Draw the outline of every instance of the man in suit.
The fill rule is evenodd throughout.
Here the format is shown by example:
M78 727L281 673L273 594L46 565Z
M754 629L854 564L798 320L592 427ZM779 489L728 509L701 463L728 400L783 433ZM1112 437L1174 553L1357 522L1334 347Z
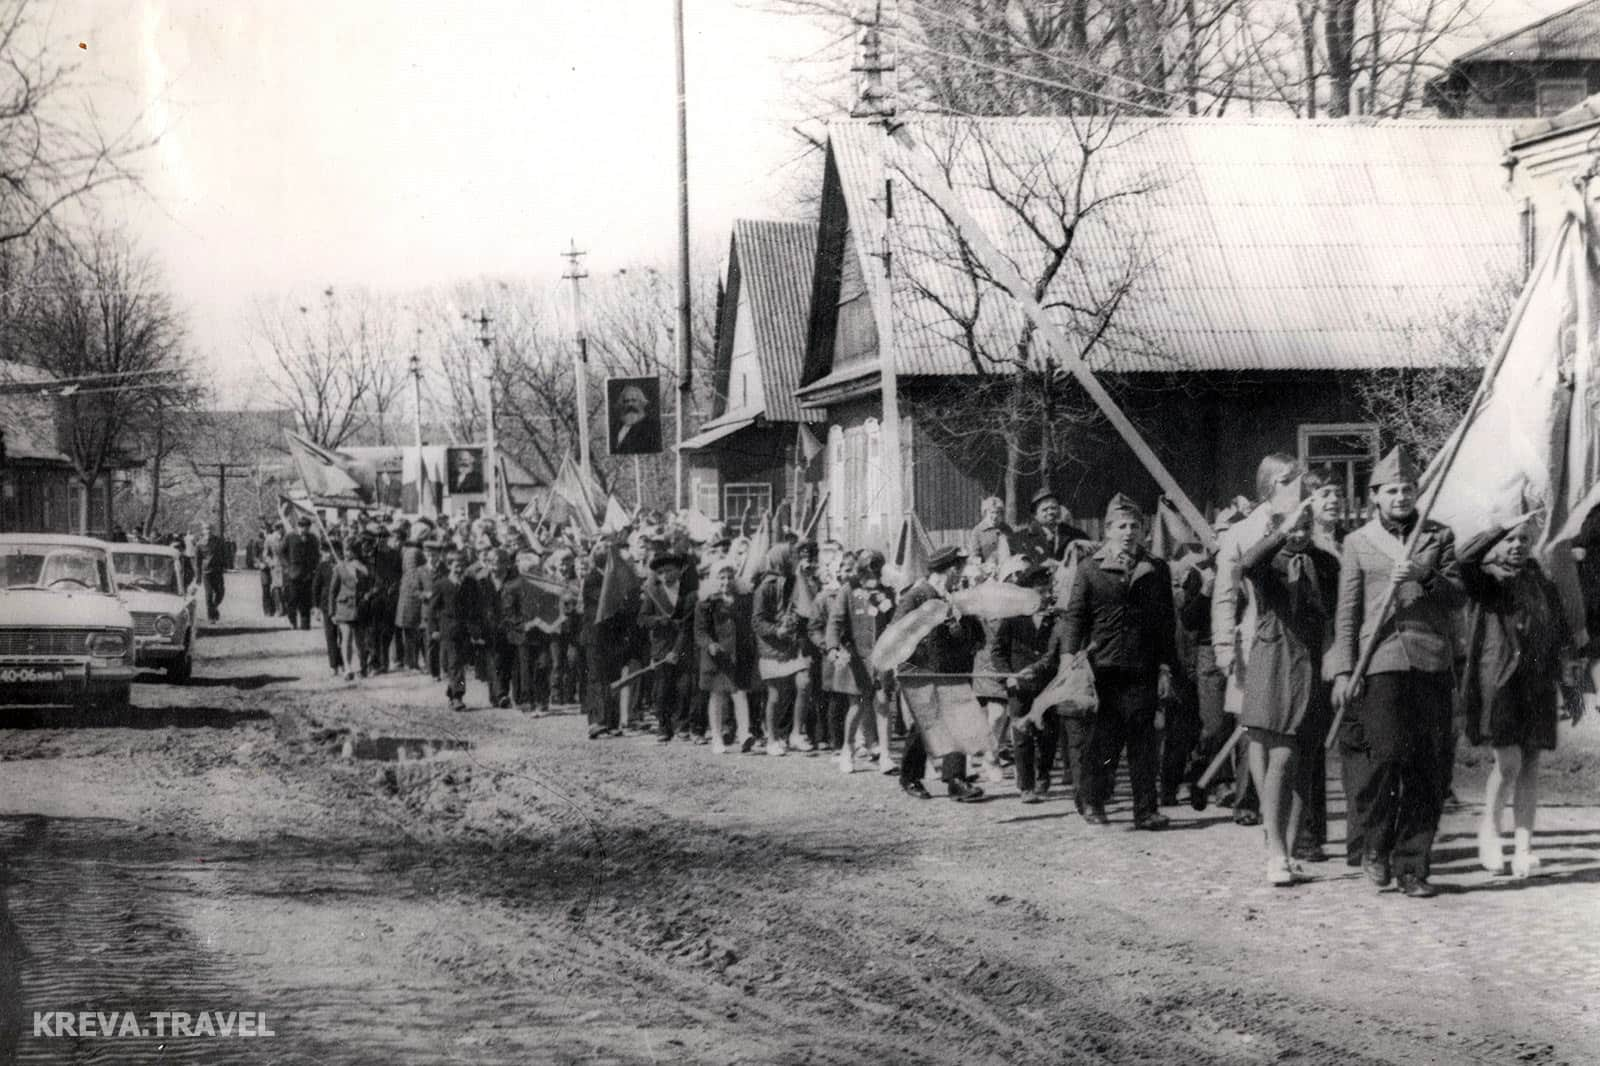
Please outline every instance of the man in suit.
M291 628L306 630L310 629L310 618L313 601L313 585L321 554L319 541L311 529L312 521L310 517L302 514L298 519L297 530L285 537L281 551L283 557L285 610Z
M460 551L452 551L448 557L444 575L432 583L428 590L430 613L437 637L441 670L446 683L446 695L451 711L465 711L466 667L473 654L473 640L481 614L477 597L477 584L466 580L466 559Z
M975 653L982 639L981 630L973 619L952 617L925 636L898 672L902 676L923 672L964 674L971 671ZM928 562L929 576L918 580L899 600L892 615L895 622L931 600L946 598L966 559L966 553L953 546L946 546L935 552ZM909 795L922 799L930 798L923 781L927 762L927 749L920 729L913 722L900 768L900 787ZM958 802L974 802L982 798L983 791L966 781L966 756L954 751L942 757L940 777L946 784L950 798Z
M1461 599L1453 531L1441 524L1427 521L1418 531L1417 493L1418 469L1403 448L1396 448L1378 464L1370 478L1375 517L1346 537L1343 547L1332 659L1333 703L1346 712L1340 745L1353 792L1348 798L1347 823L1351 837L1365 842L1360 861L1368 877L1381 888L1397 878L1400 892L1411 898L1429 898L1438 892L1429 882L1430 852L1442 805L1441 739L1452 726L1452 616ZM1374 639L1377 643L1364 679L1353 676L1363 646ZM1392 610L1380 614L1392 590Z
M225 594L225 576L228 559L223 539L209 524L203 524L197 548L200 559L200 569L205 590L207 617L212 623L220 619L220 606Z
M656 697L659 741L665 743L677 736L681 740L691 740L691 716L695 686L694 616L696 601L695 591L683 578L688 558L670 549L651 557L652 576L642 588L638 622L649 637L651 662L663 664L656 671Z
M660 437L659 420L651 416L651 402L644 389L630 382L622 387L618 396L613 422L610 454L646 454L660 451Z
M1072 525L1065 517L1058 495L1046 485L1031 497L1032 521L1010 537L1011 554L1016 555L1027 555L1035 562L1063 561L1066 557L1069 545L1074 542L1092 540L1086 532Z

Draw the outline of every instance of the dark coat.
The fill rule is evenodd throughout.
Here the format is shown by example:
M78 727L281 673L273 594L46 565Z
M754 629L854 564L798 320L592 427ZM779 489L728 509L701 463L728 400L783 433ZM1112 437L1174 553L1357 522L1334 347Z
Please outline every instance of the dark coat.
M1036 522L1031 522L1007 537L1011 555L1028 555L1038 562L1049 560L1064 560L1069 545L1075 541L1093 540L1086 532L1074 526L1062 524L1050 527L1043 526Z
M1469 540L1459 554L1460 575L1466 596L1465 619L1467 658L1456 688L1456 714L1464 735L1472 744L1492 744L1514 736L1536 748L1554 749L1558 722L1557 698L1566 656L1573 651L1574 641L1558 591L1535 562L1529 561L1517 574L1503 581L1484 571L1482 561L1508 530L1495 527Z
M754 646L749 637L749 598L735 596L731 601L718 596L711 596L697 601L694 613L695 642L699 652L699 682L702 692L727 692L744 691L750 687Z
M1256 606L1254 633L1244 679L1240 723L1282 734L1296 734L1313 704L1321 695L1321 673L1324 650L1331 642L1331 622L1337 601L1338 561L1323 549L1312 544L1296 557L1284 552L1288 532L1279 528L1245 551L1240 560L1240 575L1250 583Z
M1086 649L1093 668L1154 677L1159 666L1165 665L1175 672L1179 669L1176 641L1176 615L1169 568L1164 561L1142 553L1127 572L1103 550L1079 561L1077 575L1062 616L1064 650L1071 654Z
M538 599L535 589L519 574L514 573L496 589L497 617L497 629L500 636L506 643L516 646L532 643L542 635L537 632L528 632L527 624L538 616Z
M760 658L788 662L803 654L805 621L793 609L793 587L797 577L769 571L762 578L754 593L752 605L752 625L756 640L757 653Z
M203 571L207 576L216 577L225 573L231 555L226 549L225 541L220 535L213 533L199 545L200 564ZM309 570L306 576L310 576Z
M1034 668L1049 652L1055 625L1049 614L1036 620L1034 615L1003 619L997 623L989 655L990 661L995 672L1019 674L1018 693L1029 696L1038 690L1037 679L1044 671ZM1002 698L1005 693L1004 682L993 682L999 687ZM1056 660L1053 656L1049 661L1052 665Z
M285 536L281 550L285 582L301 580L313 577L321 556L321 548L317 537L314 533L298 531Z
M638 622L649 638L651 662L660 661L672 657L675 662L686 664L691 661L695 644L694 629L696 595L691 588L680 582L677 604L670 603L664 586L653 576L643 589Z
M461 649L466 647L477 634L481 612L477 586L464 578L460 583L454 581L446 574L434 581L428 591L429 614L439 641Z
M939 625L923 638L900 669L904 672L970 673L975 653L982 641L982 629L974 618L961 618ZM911 586L899 600L893 614L893 620L897 621L929 601L943 597L924 579Z

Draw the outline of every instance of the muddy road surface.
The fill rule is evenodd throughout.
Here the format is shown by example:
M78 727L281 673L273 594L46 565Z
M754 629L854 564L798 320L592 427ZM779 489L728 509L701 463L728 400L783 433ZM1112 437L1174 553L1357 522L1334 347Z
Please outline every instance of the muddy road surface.
M1600 822L1586 721L1547 768L1539 878L1493 878L1475 868L1472 802L1447 815L1434 856L1441 897L1419 902L1376 890L1340 861L1315 866L1316 882L1287 890L1266 886L1258 831L1233 826L1226 810L1177 811L1167 833L1132 833L1126 803L1114 804L1110 828L1085 826L1065 796L1024 807L1008 781L978 805L912 801L878 773L840 774L827 758L724 755L643 735L590 742L576 713L533 719L502 709L449 714L437 684L419 675L389 675L352 686L328 676L318 629L302 634L249 614L247 573L225 605L230 618L206 634L193 685L140 684L128 722L12 714L0 742L0 1061L110 1063L434 1064L438 1063L987 1064L1122 1063L1586 1063L1600 1058ZM141 1018L145 1031L106 1037L93 1017L63 1033L59 1014ZM202 1014L219 1027L231 1012L272 1035L195 1035ZM150 1032L156 1011L190 1015L184 1034ZM1458 777L1463 797L1479 788L1481 768L1466 764ZM1333 837L1343 826L1335 778Z

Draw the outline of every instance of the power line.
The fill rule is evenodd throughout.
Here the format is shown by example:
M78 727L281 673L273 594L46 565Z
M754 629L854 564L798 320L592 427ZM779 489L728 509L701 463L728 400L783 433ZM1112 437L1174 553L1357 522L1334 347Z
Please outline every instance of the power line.
M995 73L1013 77L1080 96L1088 97L1121 108L1132 108L1149 114L1177 118L1192 117L1181 111L1149 104L1137 103L1028 73L984 62L969 56L958 55L910 40L902 41L905 46L952 61L960 62Z
M1019 48L1024 51L1069 68L1098 77L1121 82L1140 89L1178 98L1186 98L1184 91L1157 86L1103 69L1087 63L1081 63L1043 50L1016 39L967 25L951 15L917 0L905 0L913 7L965 33L985 38L991 41Z

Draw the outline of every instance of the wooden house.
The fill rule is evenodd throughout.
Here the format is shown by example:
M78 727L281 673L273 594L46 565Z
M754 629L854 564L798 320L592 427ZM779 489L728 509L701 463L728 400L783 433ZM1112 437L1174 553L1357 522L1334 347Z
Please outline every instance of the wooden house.
M1426 99L1446 118L1516 118L1549 117L1566 111L1600 89L1600 0L1585 0L1487 42L1460 55L1426 87Z
M1192 499L1203 508L1248 491L1260 456L1278 450L1339 468L1351 493L1358 494L1385 438L1358 397L1358 382L1375 369L1436 366L1444 356L1427 345L1428 325L1520 278L1527 252L1526 220L1500 166L1513 132L1509 122L1125 119L1097 131L1081 118L913 119L906 127L997 247L1039 291L1044 303ZM1007 490L1013 506L1046 479L1091 529L1111 494L1122 490L1153 506L1158 487L1110 428L1063 406L1056 450L1040 469L1019 469L986 427L980 387L1017 370L1005 357L1026 335L1015 303L1001 297L881 125L851 120L831 126L825 163L806 349L796 394L804 411L826 414L827 533L849 543L886 545L893 511L882 421L885 370L890 368L899 410L899 505L915 511L936 541L962 540L978 518L981 498ZM1028 372L1059 374L1064 355L1031 346ZM1071 252L1051 272L1050 256L1071 224Z

